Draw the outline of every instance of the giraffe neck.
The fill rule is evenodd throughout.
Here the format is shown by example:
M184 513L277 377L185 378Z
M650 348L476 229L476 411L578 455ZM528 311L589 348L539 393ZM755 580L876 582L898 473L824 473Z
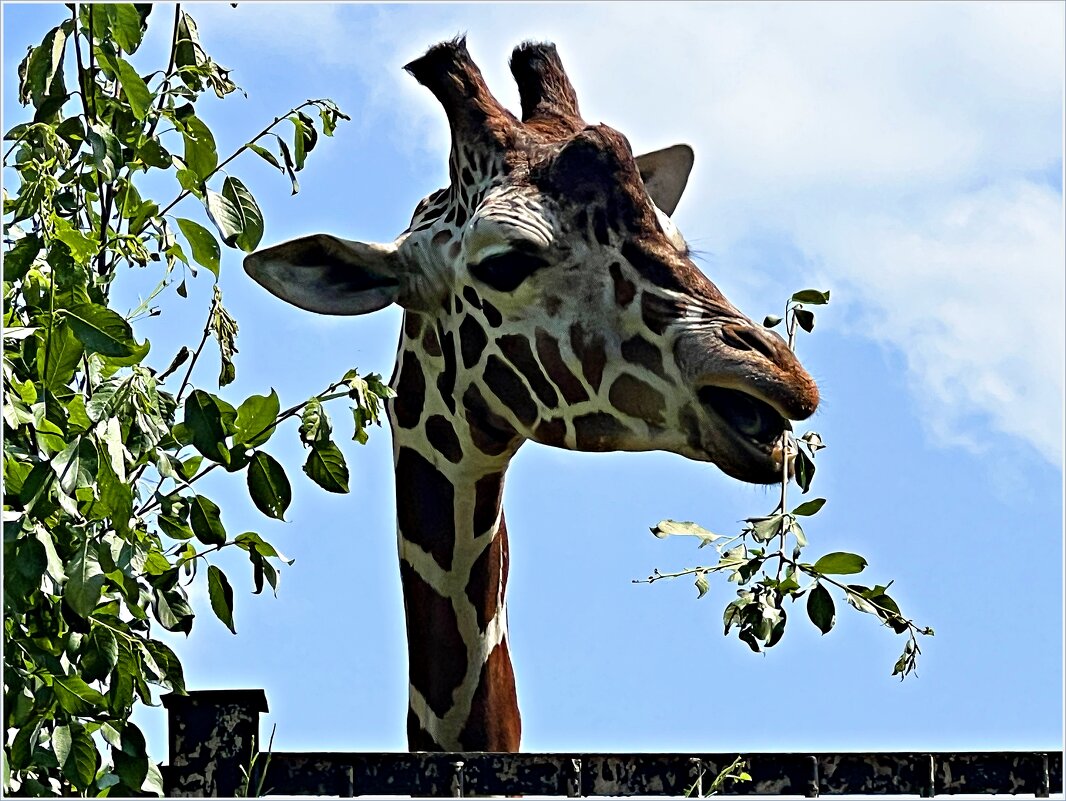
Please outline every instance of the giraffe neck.
M452 333L408 313L393 383L399 393L390 410L394 447L400 569L407 629L409 672L408 742L411 750L458 750L517 751L520 737L520 720L507 636L506 593L509 546L501 503L506 469L520 441L510 432L478 417L477 389L455 387L456 346Z

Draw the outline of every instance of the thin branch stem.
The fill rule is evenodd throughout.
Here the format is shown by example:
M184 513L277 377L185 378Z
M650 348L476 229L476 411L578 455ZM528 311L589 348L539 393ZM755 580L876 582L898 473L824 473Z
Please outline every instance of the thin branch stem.
M201 184L205 184L212 177L248 149L249 145L254 143L271 132L273 127L301 109L314 105L320 101L308 100L291 109L283 115L276 118L261 131L215 167L210 173L203 178ZM190 189L184 189L164 208L157 215L162 217L191 193Z
M348 396L348 392L334 392L339 387L345 384L344 380L333 383L325 390L312 398L295 405L282 412L270 423L248 438L252 440L273 429L286 420L296 416L309 403L313 400L324 402L339 398ZM148 513L161 505L163 501L200 479L220 466L220 463L212 463L183 484L162 495L155 494L135 513L138 517Z

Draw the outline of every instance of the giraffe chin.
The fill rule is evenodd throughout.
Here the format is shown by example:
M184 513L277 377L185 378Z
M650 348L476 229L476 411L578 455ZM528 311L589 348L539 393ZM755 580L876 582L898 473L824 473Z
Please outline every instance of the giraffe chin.
M698 390L698 397L702 405L725 424L717 427L714 447L707 449L712 461L729 476L748 483L765 484L778 483L781 479L782 468L780 438L784 432L791 429L791 424L770 405L742 391L721 387L707 386Z

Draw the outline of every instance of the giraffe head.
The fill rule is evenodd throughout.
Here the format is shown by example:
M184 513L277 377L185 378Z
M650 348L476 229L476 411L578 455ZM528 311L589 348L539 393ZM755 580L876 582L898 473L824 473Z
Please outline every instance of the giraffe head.
M625 137L607 125L587 125L553 45L525 44L515 50L510 64L521 94L521 121L495 101L461 39L437 45L406 67L445 107L451 132L450 185L423 199L408 226L391 244L370 244L322 234L301 238L255 253L244 261L248 274L274 294L302 308L325 314L364 314L396 302L407 311L398 369L401 402L406 374L416 392L429 387L443 398L453 432L460 426L485 454L511 452L525 439L578 450L665 450L717 464L726 474L754 483L779 481L782 455L774 446L789 420L807 418L818 406L818 389L781 338L740 313L694 264L684 239L670 219L688 179L693 153L683 144L635 158ZM438 360L432 377L413 363Z

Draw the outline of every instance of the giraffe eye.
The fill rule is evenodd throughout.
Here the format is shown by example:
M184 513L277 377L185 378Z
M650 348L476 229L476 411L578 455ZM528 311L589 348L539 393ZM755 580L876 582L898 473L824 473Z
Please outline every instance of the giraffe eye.
M519 250L512 250L507 252L488 256L476 264L468 266L472 276L492 288L502 292L509 292L514 290L533 273L550 264L549 260L541 256Z

